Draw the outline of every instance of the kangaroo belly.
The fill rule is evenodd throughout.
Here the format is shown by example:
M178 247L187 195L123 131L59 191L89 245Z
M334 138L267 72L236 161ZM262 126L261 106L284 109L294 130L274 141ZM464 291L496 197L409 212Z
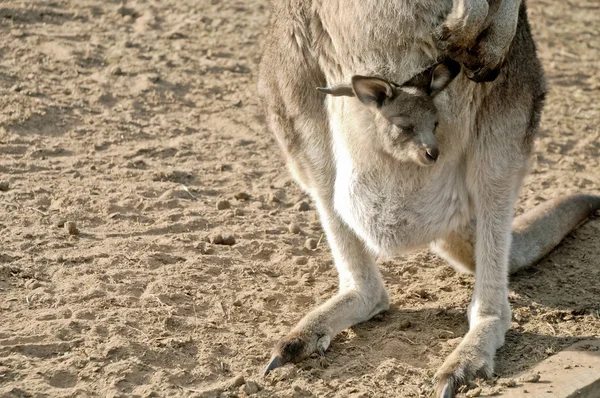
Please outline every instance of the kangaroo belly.
M337 175L334 198L336 211L353 230L375 251L384 255L392 255L402 251L418 248L438 238L443 237L467 224L472 217L471 202L467 189L466 174L460 164L446 164L442 163L429 168L400 165L374 173L359 169L340 171Z

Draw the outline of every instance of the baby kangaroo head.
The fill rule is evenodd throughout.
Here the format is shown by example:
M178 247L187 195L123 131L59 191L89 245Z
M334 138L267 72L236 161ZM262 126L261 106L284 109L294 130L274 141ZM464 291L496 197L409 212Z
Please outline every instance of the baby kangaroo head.
M433 99L448 86L460 71L460 65L456 62L448 59L420 73L401 85L396 84L378 77L354 75L350 85L339 85L327 88L317 88L321 92L335 96L345 96L356 97L365 105L377 112L384 120L383 125L378 126L377 130L383 142L384 149L398 159L402 161L410 159L421 165L431 165L435 163L440 155L435 134L435 130L437 126L437 112Z

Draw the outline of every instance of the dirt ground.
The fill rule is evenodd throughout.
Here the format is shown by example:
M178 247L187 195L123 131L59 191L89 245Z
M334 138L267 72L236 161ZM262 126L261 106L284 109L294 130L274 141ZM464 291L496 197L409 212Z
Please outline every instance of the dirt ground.
M261 375L274 342L311 308L336 292L337 279L325 237L314 251L304 248L306 238L320 239L322 233L315 208L289 177L276 144L266 128L255 92L257 65L269 15L267 0L173 0L128 2L100 0L0 1L0 355L0 396L5 397L235 397L260 390L255 396L282 397L423 397L430 392L430 377L467 330L466 313L474 278L456 273L440 259L424 251L380 263L393 303L390 311L337 336L325 357L283 367L264 379ZM600 194L600 6L596 0L529 0L530 16L550 85L533 171L522 191L518 212L557 195L581 191ZM508 378L583 337L600 336L600 218L583 225L541 264L512 278L510 298L515 316L504 347L498 353L496 374ZM219 232L225 244L206 243ZM310 208L301 212L296 203L305 200ZM291 222L300 226L297 234L287 231Z

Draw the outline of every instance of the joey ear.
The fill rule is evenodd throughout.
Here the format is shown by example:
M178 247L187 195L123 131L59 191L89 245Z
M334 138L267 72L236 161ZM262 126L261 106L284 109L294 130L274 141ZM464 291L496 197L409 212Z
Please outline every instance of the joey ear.
M335 96L347 96L351 97L355 96L354 92L351 86L346 84L347 85L339 84L341 85L336 85L329 87L324 88L322 87L317 87L318 91L323 93L328 94Z
M445 89L460 72L461 67L459 63L450 59L446 59L445 61L439 64L433 68L430 79L428 92L431 97L435 96Z
M378 107L382 106L385 100L393 98L396 94L394 86L385 80L380 78L356 75L352 77L352 87L356 95L361 102L367 105L374 104Z

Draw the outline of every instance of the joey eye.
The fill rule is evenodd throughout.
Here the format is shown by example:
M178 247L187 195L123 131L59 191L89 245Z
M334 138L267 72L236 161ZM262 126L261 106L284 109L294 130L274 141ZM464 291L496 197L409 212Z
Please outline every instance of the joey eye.
M439 124L439 122L435 122L434 126L434 130L435 128L436 130Z

